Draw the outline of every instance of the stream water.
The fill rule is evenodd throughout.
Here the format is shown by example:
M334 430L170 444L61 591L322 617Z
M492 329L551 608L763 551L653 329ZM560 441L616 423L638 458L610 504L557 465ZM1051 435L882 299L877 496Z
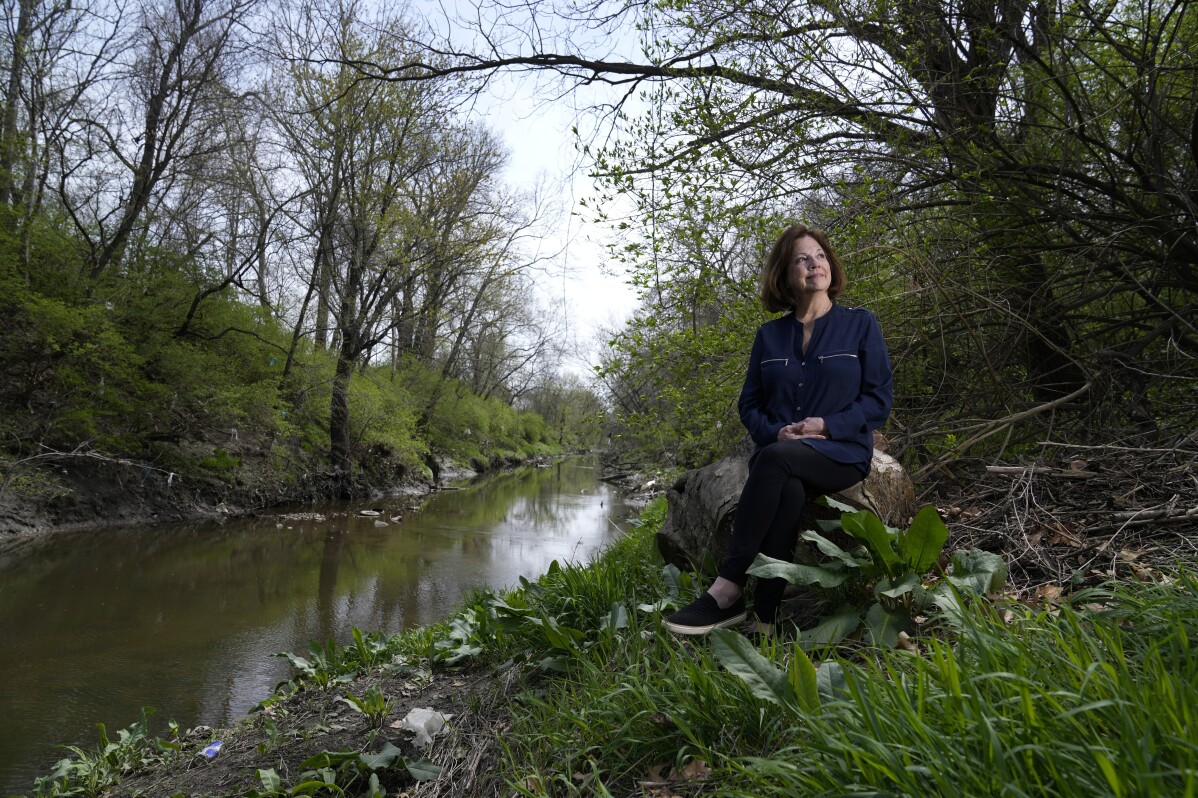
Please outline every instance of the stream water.
M306 654L309 640L350 641L353 627L392 633L442 620L473 588L513 586L520 577L537 578L553 560L586 561L623 530L634 513L599 477L593 462L574 458L543 469L526 468L432 495L417 511L403 498L282 509L262 517L207 525L116 528L74 533L54 533L0 559L0 795L30 794L34 778L48 773L68 743L91 749L98 743L97 723L104 723L112 736L139 718L142 706L155 707L155 732L171 718L185 728L201 725L221 726L246 712L292 674L282 651Z

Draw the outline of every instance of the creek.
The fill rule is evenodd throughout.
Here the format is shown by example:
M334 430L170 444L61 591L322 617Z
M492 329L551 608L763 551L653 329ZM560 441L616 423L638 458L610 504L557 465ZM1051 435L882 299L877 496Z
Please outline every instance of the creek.
M352 641L352 628L393 633L442 621L474 588L506 587L543 574L552 560L585 562L621 533L635 513L609 485L599 481L594 461L576 457L545 468L524 468L432 494L417 510L409 497L276 509L262 516L201 525L152 526L52 533L0 559L0 795L31 794L34 777L48 774L68 743L91 751L99 741L96 723L104 723L111 738L139 718L142 706L155 707L150 730L159 734L171 718L184 730L197 725L224 726L243 715L292 674L285 650L307 656L309 640Z

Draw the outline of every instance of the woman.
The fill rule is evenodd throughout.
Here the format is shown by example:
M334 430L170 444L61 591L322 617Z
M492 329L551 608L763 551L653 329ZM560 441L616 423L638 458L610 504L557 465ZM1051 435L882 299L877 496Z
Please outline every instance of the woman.
M892 404L892 377L888 354L876 318L868 310L844 308L834 302L847 285L844 271L824 232L793 224L778 238L763 268L761 298L768 312L790 311L758 328L738 406L741 418L757 446L749 462L750 473L739 500L727 557L709 591L665 620L667 628L674 633L692 635L739 623L746 618L744 595L747 571L758 553L784 560L792 559L802 508L809 497L835 492L863 480L870 470L873 431L884 424ZM758 633L773 634L786 581L779 579L758 579L754 609Z

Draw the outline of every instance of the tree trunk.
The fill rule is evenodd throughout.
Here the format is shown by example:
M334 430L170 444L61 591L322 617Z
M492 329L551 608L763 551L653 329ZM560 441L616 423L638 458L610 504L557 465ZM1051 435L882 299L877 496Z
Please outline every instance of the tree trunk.
M352 498L352 465L350 435L349 394L350 382L354 367L354 358L347 354L343 335L343 344L340 350L333 382L330 410L330 460L339 488L340 498Z

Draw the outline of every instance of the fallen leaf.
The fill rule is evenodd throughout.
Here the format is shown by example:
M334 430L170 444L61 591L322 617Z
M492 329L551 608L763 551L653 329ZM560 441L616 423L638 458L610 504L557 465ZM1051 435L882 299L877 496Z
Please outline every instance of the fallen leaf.
M1058 585L1049 583L1039 586L1035 592L1037 597L1042 601L1046 601L1052 603L1057 603L1063 592L1062 588Z
M1131 566L1132 571L1135 576L1142 581L1156 581L1156 574L1151 570L1138 564L1133 563Z
M670 766L668 762L655 765L649 767L647 777L641 784L662 784L666 783L665 771Z
M670 774L676 779L682 779L686 780L695 779L705 779L709 777L711 772L710 768L702 760L696 759L691 759L680 771Z
M1118 553L1118 558L1123 561L1129 563L1133 562L1146 552L1142 550L1122 549Z
M1089 466L1088 460L1080 459L1075 459L1069 463L1069 469L1077 471L1083 470Z
M898 634L898 641L897 639L896 647L902 650L918 653L918 646L912 638L904 631L900 631Z

